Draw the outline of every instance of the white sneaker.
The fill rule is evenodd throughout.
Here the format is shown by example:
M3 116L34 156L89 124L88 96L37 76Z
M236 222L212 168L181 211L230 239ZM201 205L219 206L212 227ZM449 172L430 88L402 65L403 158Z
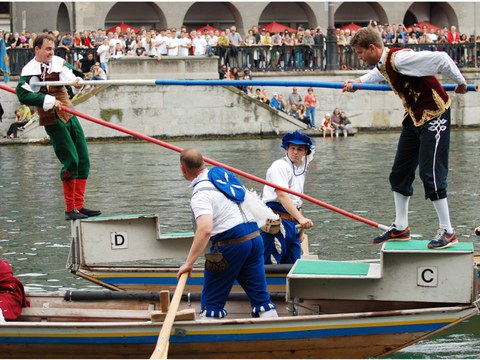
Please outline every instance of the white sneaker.
M264 312L260 312L259 314L259 318L278 318L278 314L275 308Z

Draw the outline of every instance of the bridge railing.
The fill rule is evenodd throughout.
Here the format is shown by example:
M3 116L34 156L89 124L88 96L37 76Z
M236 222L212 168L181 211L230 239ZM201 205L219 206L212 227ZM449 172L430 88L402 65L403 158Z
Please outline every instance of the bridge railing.
M249 69L256 72L308 71L319 70L324 70L326 65L327 53L323 45L306 46L302 45L292 46L283 45L267 46L256 46L220 46L212 47L209 54L218 56L219 65L224 64L232 68L236 66L240 70ZM480 44L470 43L455 44L445 43L421 44L387 45L388 46L398 46L412 49L416 51L426 50L447 52L459 67L478 67L478 60L476 63L474 58L480 54ZM353 48L348 45L338 45L337 49L338 53L338 70L368 69L369 67L358 59ZM10 62L11 75L19 75L24 65L34 57L33 49L16 48L7 50ZM72 48L70 52L63 48L56 48L56 55L60 56L73 64L82 56L86 56L87 52L92 52L97 61L96 48L84 49Z

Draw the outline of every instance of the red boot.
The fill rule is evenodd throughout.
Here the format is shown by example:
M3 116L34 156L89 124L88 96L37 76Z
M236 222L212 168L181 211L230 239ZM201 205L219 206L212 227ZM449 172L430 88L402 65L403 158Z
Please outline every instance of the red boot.
M75 207L75 186L76 184L75 179L71 179L67 180L63 180L62 183L64 195L64 199L66 207L65 214L65 220L74 220L87 218L88 216L80 213Z
M87 179L75 179L76 183L75 188L75 196L74 198L76 207L80 213L88 217L91 217L101 215L101 211L97 210L92 210L84 208L84 200L86 187Z

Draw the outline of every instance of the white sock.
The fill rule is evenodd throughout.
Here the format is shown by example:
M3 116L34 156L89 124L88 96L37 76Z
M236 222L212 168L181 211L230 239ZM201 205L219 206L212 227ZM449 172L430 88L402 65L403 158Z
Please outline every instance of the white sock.
M405 196L397 192L393 192L395 205L396 214L395 223L397 230L405 230L408 226L408 209L410 197L409 196Z
M443 198L443 199L433 201L433 204L437 213L439 221L439 226L445 228L447 232L451 234L453 230L450 219L447 198Z

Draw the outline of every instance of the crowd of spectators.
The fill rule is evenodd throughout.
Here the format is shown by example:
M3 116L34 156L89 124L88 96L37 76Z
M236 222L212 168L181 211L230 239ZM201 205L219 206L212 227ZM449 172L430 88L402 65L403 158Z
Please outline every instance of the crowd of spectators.
M94 62L98 61L104 72L108 75L108 62L110 58L131 57L150 57L159 59L163 56L201 56L218 55L220 59L219 63L231 68L246 69L258 71L287 70L292 71L324 69L326 37L321 27L309 28L299 26L293 31L286 30L270 33L266 28L253 26L242 36L234 26L219 30L206 27L202 31L192 30L183 25L178 29L174 27L164 29L128 28L123 31L120 27L108 32L102 29L61 34L57 31L42 30L56 39L57 55L65 58L80 69L80 60L92 52ZM436 30L425 25L421 29L416 23L407 28L402 24L377 25L386 45L403 46L410 46L418 44L426 44L435 45L430 49L447 51L459 65L464 65L472 62L477 54L473 46L462 48L438 48L439 45L471 44L480 41L480 37L457 32L456 26ZM356 56L353 52L348 53L349 43L355 32L347 29L336 28L336 36L342 68L351 68L351 63ZM11 33L2 33L7 49L31 48L37 34L27 31ZM91 64L89 73L94 71Z

